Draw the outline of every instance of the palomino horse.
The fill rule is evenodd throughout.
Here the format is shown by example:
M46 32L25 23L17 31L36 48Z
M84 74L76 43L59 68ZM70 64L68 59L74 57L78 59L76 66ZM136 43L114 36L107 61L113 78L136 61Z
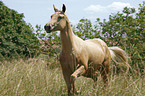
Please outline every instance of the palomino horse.
M93 79L95 83L97 80L97 71L100 71L100 73L102 77L104 82L104 86L107 86L108 80L109 68L111 60L111 57L116 63L119 62L126 63L127 65L127 59L124 54L125 54L125 51L117 47L107 47L106 43L100 39L93 39L83 40L80 38L74 35L74 34L71 28L69 20L66 15L65 13L66 9L65 5L63 3L62 11L59 10L53 6L55 11L55 13L51 16L51 20L44 26L45 30L49 33L55 31L60 31L61 41L62 46L62 50L60 54L60 59L59 59L62 69L63 75L67 85L68 90L68 94L69 96L74 93L77 93L77 91L74 84L74 81L77 77L82 76L88 77Z

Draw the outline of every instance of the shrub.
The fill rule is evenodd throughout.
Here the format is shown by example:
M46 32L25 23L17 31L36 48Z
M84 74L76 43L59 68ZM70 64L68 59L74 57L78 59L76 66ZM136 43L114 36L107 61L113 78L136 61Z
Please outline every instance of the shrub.
M4 5L2 1L0 1L0 52L1 56L6 56L11 57L17 54L22 54L26 56L30 56L32 57L38 54L39 53L38 48L39 50L39 41L33 32L33 30L30 24L25 24L27 23L23 20L24 16L23 14L20 14L14 10L11 9Z

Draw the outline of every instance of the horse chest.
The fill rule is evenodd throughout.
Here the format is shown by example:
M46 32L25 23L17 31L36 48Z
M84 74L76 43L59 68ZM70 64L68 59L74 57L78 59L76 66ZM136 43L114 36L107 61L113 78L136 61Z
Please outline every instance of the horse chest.
M60 56L59 60L61 64L71 64L76 63L76 59L74 54L73 53L69 54L61 53Z
M60 56L59 60L62 68L64 70L70 70L72 72L76 69L77 69L78 64L77 61L77 60L74 54L67 54L61 53Z

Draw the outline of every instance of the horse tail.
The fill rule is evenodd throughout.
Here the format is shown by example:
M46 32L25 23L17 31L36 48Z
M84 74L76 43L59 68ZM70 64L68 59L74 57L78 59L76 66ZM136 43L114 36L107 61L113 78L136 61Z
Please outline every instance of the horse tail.
M122 64L127 66L127 72L129 69L130 68L132 67L128 64L128 56L126 52L120 48L118 47L109 47L109 50L111 55L111 59L117 64Z

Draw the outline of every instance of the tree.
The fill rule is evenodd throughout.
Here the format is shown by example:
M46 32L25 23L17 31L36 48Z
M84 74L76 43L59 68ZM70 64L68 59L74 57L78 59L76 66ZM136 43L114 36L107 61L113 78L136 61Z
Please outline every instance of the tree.
M11 57L15 55L16 54L22 54L26 56L30 56L32 57L39 53L39 41L33 32L33 30L30 24L25 24L27 23L23 20L24 16L23 14L19 14L14 10L10 9L4 5L2 1L0 1L0 52L2 56L6 56Z
M84 40L89 39L97 38L100 37L100 33L98 29L97 30L97 26L93 26L90 20L86 19L81 19L77 25L76 28L74 26L73 30L76 35Z
M143 70L145 66L144 67L145 55L145 35L145 2L143 2L142 6L140 3L140 7L137 9L139 10L138 13L135 13L135 8L129 8L125 7L123 11L118 13L114 15L110 15L109 17L109 21L99 22L100 26L102 30L101 31L103 35L104 39L108 44L110 46L119 46L127 51L130 57L131 57L132 63L130 63L132 67L133 67L140 70L141 71Z
M39 40L40 38L41 43L41 47L40 48L42 53L44 54L48 54L50 58L51 57L58 57L58 53L60 53L61 47L61 45L59 33L55 32L54 32L47 34L47 32L44 32L42 28L41 29L41 25L36 25L36 35Z

